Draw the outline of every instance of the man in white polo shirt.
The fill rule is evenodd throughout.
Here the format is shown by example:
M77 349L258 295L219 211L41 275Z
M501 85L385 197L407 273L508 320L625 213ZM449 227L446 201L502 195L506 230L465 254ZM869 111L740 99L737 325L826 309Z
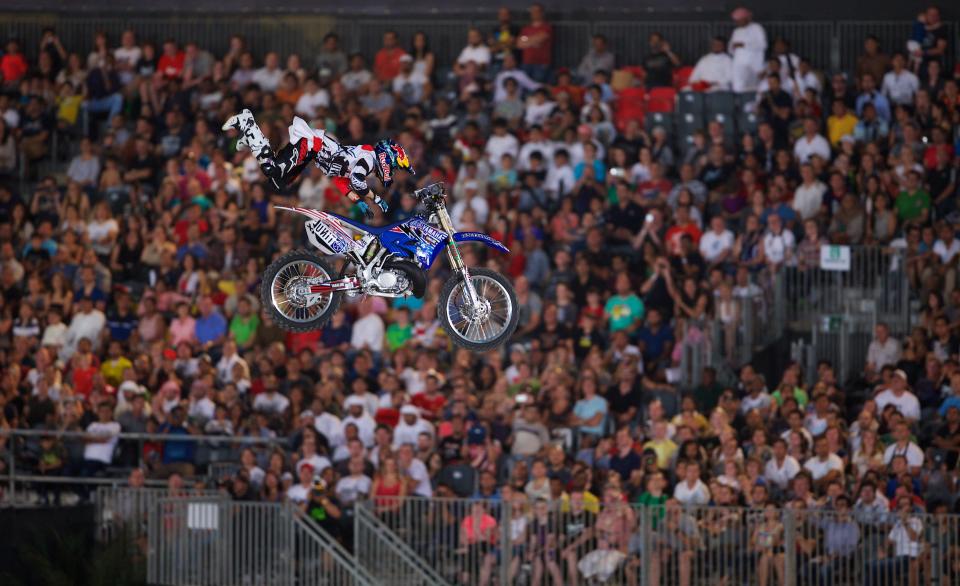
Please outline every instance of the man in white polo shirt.
M793 456L789 455L787 443L783 438L777 438L772 445L773 456L766 464L764 472L764 476L766 480L775 485L783 492L789 487L790 481L800 472L801 467L798 461Z
M703 234L700 240L699 247L700 252L704 259L711 265L716 265L725 262L729 259L735 240L733 233L726 228L723 218L719 216L715 216L711 219L710 226L710 230Z
M881 392L875 397L878 413L882 413L887 405L893 404L902 415L911 423L919 420L921 411L919 402L916 396L908 390L907 374L902 370L898 369L894 371L889 388Z
M113 409L109 401L102 401L97 408L98 420L89 424L85 430L89 437L85 438L83 476L92 476L112 463L113 457L118 441L118 434L122 432L120 424L113 420Z
M794 146L794 155L800 163L805 163L810 161L811 157L818 156L825 161L830 161L831 150L829 143L826 138L818 133L819 129L819 123L815 118L809 117L803 122L804 134L797 140Z
M674 498L684 505L705 505L709 503L711 497L709 487L700 479L700 464L695 461L688 461L683 480L676 485L674 492Z
M919 80L914 73L905 68L906 60L902 54L898 53L893 56L892 63L892 70L885 74L882 81L882 91L893 104L912 106L915 94L919 88Z
M844 465L842 459L838 456L830 451L828 440L824 434L816 438L814 446L815 454L805 462L804 467L811 475L816 489L822 492L831 481L842 478Z

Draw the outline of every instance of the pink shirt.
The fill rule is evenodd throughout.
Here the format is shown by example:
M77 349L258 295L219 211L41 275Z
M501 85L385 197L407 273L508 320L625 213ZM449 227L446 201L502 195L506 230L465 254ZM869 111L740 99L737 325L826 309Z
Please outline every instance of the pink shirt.
M177 318L172 321L169 328L171 343L175 347L184 342L196 342L195 329L195 319L189 316L184 319Z

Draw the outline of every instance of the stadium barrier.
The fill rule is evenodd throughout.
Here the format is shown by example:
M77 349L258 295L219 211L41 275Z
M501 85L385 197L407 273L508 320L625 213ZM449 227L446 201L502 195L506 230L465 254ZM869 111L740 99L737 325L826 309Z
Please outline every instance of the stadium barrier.
M849 508L763 508L682 506L674 500L659 506L631 506L621 501L587 502L577 497L533 504L475 499L378 498L371 504L372 512L449 584L527 584L531 583L659 585L726 584L778 584L788 586L853 585L894 586L904 584L948 585L960 583L960 516L912 512L869 512Z
M240 584L267 584L279 586L311 586L315 585L364 586L379 584L352 557L347 551L293 505L190 498L160 499L150 513L148 531L147 582L159 586L186 586L196 584L207 586L234 586Z
M213 499L220 495L219 491L193 489L173 490L166 488L97 486L95 496L95 522L97 529L97 539L104 542L123 537L138 543L147 537L147 525L150 513L162 499L190 498L200 497Z
M354 522L354 534L353 551L358 564L362 566L379 582L400 586L443 586L448 584L432 565L418 555L410 546L388 527L374 511L368 501L355 504L353 508Z
M241 448L267 449L271 446L286 446L289 440L284 437L261 437L206 435L174 435L151 433L121 433L117 435L118 441L111 464L96 474L86 475L70 472L81 467L83 456L82 448L84 440L96 437L83 431L28 429L0 429L0 437L7 437L6 447L0 450L0 459L6 465L0 473L0 484L6 488L0 495L0 501L11 505L30 504L29 496L56 494L65 489L87 494L93 492L98 486L119 487L126 485L128 473L137 466L147 471L146 485L150 487L166 487L166 481L151 476L151 467L144 459L145 445L150 443L162 445L167 442L194 443L193 461L189 462L193 474L184 474L186 482L220 479L219 473L229 470L236 471ZM41 473L36 466L40 450L40 439L50 436L63 443L66 454L65 467L55 473ZM223 465L211 467L215 462ZM205 469L208 477L202 476Z
M490 19L408 18L342 17L312 14L292 15L263 14L234 16L202 14L133 16L110 14L71 14L66 11L59 14L0 12L0 33L21 40L28 56L34 58L44 27L55 26L65 47L82 53L91 48L95 33L104 31L115 45L123 30L134 29L141 40L159 43L170 37L181 43L195 41L200 47L218 54L226 52L231 35L241 35L256 57L273 50L283 55L299 53L305 66L312 66L312 56L320 51L324 34L333 31L341 36L343 51L363 53L369 61L381 46L383 31L397 30L401 46L408 47L415 32L426 32L440 68L450 68L465 44L468 27L476 27L485 32L494 30L496 22ZM730 34L734 24L725 20L655 20L633 17L628 20L550 20L555 32L554 64L559 67L576 67L587 50L594 34L604 34L620 65L638 64L648 52L648 36L660 31L670 43L672 50L691 65L708 52L710 37ZM906 42L911 36L912 21L865 21L794 20L790 21L762 21L770 45L777 36L789 40L793 53L809 59L816 69L852 72L867 34L876 34L886 52L904 51ZM957 22L945 22L955 53L960 49L957 39Z

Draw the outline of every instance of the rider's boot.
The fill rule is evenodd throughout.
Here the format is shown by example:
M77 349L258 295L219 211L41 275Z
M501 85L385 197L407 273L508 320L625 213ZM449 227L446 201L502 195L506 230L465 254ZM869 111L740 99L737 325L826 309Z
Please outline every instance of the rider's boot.
M243 111L230 117L222 127L224 131L232 129L237 130L240 134L237 144L237 150L249 149L261 163L274 157L268 140L263 134L249 109L244 109Z

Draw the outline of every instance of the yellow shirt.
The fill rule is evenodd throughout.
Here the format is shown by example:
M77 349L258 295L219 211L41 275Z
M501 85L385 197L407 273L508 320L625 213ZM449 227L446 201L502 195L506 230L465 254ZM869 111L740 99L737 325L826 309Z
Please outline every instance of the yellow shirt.
M827 121L828 133L828 138L832 146L838 146L842 137L846 135L853 135L855 127L858 122L858 118L848 111L845 116L841 118L834 116L830 116Z
M122 356L115 360L106 360L101 365L100 371L107 383L115 386L122 382L122 377L124 370L132 367L132 362L128 359Z
M82 96L77 95L59 98L58 119L63 120L71 124L75 124L77 121L81 104L83 100Z
M600 499L588 491L583 491L584 510L591 513L598 514L600 510ZM569 495L565 492L561 498L561 505L560 509L562 513L570 513L570 506Z
M670 461L673 455L679 447L674 442L668 439L662 440L651 440L644 444L644 450L653 449L657 456L657 464L660 469L665 469L669 467Z

